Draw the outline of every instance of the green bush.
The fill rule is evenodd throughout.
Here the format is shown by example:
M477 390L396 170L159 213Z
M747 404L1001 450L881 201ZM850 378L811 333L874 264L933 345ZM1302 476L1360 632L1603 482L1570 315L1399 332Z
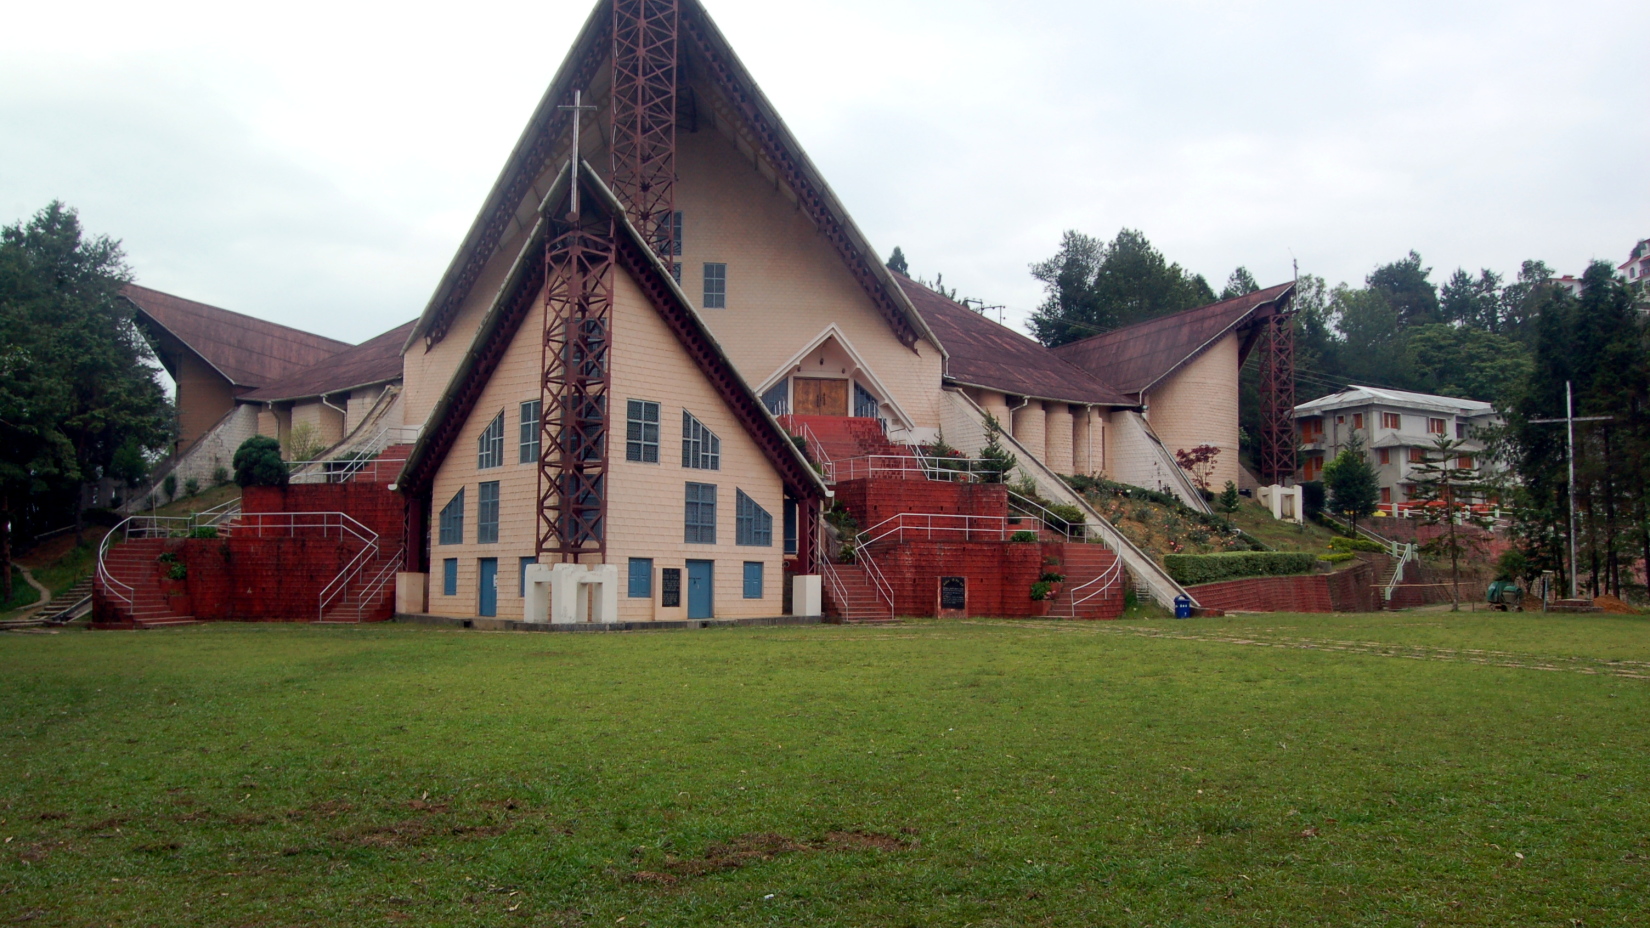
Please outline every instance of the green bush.
M1339 552L1326 555L1319 555L1318 560L1329 563L1340 563L1349 561L1355 558L1355 554L1351 552Z
M165 496L168 501L176 499L177 495L177 480L176 476L172 474L167 474L163 480L162 485Z
M1330 540L1329 547L1337 551L1346 552L1362 551L1367 552L1381 552L1386 549L1380 544L1372 540L1360 537L1355 538L1342 536L1338 536Z
M185 496L190 497L197 496L200 490L200 485L198 479L191 477L186 480L184 486Z
M1034 601L1041 601L1047 599L1052 589L1052 584L1045 581L1038 581L1031 584L1030 591L1030 598Z
M1279 576L1313 572L1316 558L1313 554L1302 552L1255 552L1251 551L1195 555L1177 554L1164 556L1164 566L1171 577L1181 584L1189 585L1260 576Z
M1010 536L1009 541L1023 543L1032 542L1036 542L1038 538L1037 534L1032 531L1017 531Z
M1082 510L1073 504L1052 503L1046 506L1049 513L1057 519L1063 521L1069 527L1082 526L1086 521Z
M218 536L217 526L198 526L190 530L187 537L197 539L216 539Z
M285 486L288 482L288 468L281 456L280 445L275 439L264 436L253 436L240 445L233 458L236 483L242 487L257 486Z
M214 467L212 474L212 487L220 487L226 485L230 482L230 474L228 469L221 464Z

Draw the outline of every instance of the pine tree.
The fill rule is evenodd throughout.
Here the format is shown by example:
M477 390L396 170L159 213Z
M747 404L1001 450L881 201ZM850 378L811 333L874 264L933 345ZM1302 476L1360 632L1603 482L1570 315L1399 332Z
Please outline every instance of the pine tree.
M1367 458L1361 436L1355 431L1344 449L1323 470L1323 481L1329 491L1329 509L1348 517L1355 536L1358 519L1372 517L1379 503L1379 477Z
M999 484L1005 482L1007 475L1018 466L1017 457L1003 446L1000 439L1002 432L1001 425L995 417L988 413L985 418L987 442L979 454L981 463L980 480L985 483Z
M1217 498L1218 505L1222 511L1228 514L1235 513L1241 505L1241 498L1237 487L1233 481L1227 480L1224 488Z
M1474 504L1481 499L1483 488L1477 468L1460 465L1462 441L1439 434L1423 463L1411 472L1415 488L1410 498L1420 503L1419 516L1423 524L1446 525L1446 533L1422 545L1422 551L1435 556L1449 556L1451 563L1452 591L1452 611L1458 611L1460 602L1459 567L1461 557L1477 553L1476 545L1456 531L1458 525L1468 524L1487 529L1491 522L1475 510Z
M886 262L886 266L890 269L903 275L908 275L909 270L907 260L899 246L895 246L892 252Z

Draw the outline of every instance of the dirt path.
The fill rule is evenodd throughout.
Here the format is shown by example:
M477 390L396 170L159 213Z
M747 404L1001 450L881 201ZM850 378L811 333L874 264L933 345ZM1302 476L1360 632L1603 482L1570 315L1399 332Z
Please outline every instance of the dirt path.
M32 587L39 593L40 599L34 604L21 607L11 613L7 614L9 618L20 618L31 614L47 605L52 597L52 593L35 579L26 567L14 561L11 567Z
M969 621L965 624L985 625L1068 634L1119 634L1143 637L1237 645L1340 652L1419 660L1459 662L1518 669L1566 672L1650 680L1650 661L1616 660L1583 657L1535 655L1485 649L1453 648L1249 633L1229 634L1214 632L1171 631L1152 627L1114 623L1074 625L1016 622Z

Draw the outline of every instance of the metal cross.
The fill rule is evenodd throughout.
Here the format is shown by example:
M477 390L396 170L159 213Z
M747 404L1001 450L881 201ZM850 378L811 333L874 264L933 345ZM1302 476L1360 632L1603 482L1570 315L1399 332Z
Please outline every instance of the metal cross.
M1609 416L1579 417L1574 416L1573 395L1570 381L1566 381L1566 416L1562 418L1536 419L1528 420L1530 424L1552 424L1563 422L1567 424L1568 440L1567 456L1568 460L1569 530L1570 576L1570 599L1578 598L1576 535L1576 498L1574 456L1574 423L1579 422L1608 421L1615 417Z
M558 109L572 111L572 143L569 161L570 165L571 197L570 211L566 219L571 222L576 222L580 217L578 174L580 160L580 128L583 110L596 111L598 106L582 104L582 90L575 90L573 105L559 105Z

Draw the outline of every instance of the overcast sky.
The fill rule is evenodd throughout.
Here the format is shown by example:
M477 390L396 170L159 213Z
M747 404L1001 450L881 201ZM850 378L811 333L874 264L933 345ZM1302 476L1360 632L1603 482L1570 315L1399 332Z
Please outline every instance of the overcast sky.
M878 250L902 246L915 273L1006 306L1014 322L1042 298L1026 266L1051 254L1068 227L1109 238L1123 226L1141 229L1171 259L1207 277L1215 289L1242 263L1265 285L1289 279L1292 254L1303 272L1357 284L1372 267L1418 249L1440 282L1457 266L1513 271L1527 257L1576 274L1595 256L1619 263L1650 228L1650 5L1638 0L1346 4L1265 2L971 2L967 0L706 0L713 16ZM591 5L591 1L229 4L155 1L13 4L0 31L0 222L13 223L56 197L78 208L88 229L121 238L141 284L355 342L418 315Z

